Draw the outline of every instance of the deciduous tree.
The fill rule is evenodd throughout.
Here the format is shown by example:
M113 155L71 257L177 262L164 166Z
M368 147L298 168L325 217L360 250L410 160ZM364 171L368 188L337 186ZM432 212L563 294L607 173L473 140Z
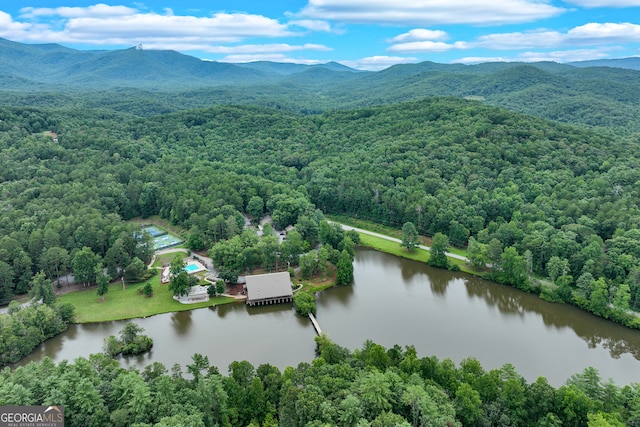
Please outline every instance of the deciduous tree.
M51 282L46 277L45 272L39 272L33 277L32 285L30 291L30 297L36 301L42 301L43 304L51 305L55 302L56 298Z
M75 281L85 284L90 283L95 281L95 268L98 263L98 258L89 247L84 246L81 250L77 252L72 261L72 267Z
M347 285L353 282L354 272L353 264L353 260L350 254L345 250L343 250L340 255L338 262L337 261L336 283L338 286Z
M406 247L409 252L411 252L416 249L419 243L419 239L418 232L415 226L412 222L405 222L402 228L402 239L401 246Z
M432 245L431 245L429 258L427 264L434 267L443 268L448 268L449 264L446 256L446 252L449 248L449 240L447 236L441 233L436 233L432 239Z

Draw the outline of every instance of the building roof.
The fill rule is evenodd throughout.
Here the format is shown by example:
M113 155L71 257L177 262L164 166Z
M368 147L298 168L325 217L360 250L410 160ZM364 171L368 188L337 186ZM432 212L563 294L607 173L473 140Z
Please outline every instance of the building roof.
M248 301L282 297L292 297L292 285L289 273L287 272L279 272L277 273L272 273L246 276L246 281L247 297Z

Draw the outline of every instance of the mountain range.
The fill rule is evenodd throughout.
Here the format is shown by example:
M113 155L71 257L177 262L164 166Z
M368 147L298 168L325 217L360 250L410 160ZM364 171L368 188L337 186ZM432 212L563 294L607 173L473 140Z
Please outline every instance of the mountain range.
M173 51L146 50L141 46L120 50L99 51L70 49L57 44L24 44L0 38L0 103L11 105L37 105L53 96L56 104L90 107L110 105L117 110L143 116L189 108L226 103L263 105L306 113L316 113L337 109L386 104L434 96L462 97L557 121L628 130L640 130L640 57L577 62L568 64L549 62L523 63L497 62L472 65L432 63L398 64L377 72L356 70L335 62L313 65L269 62L265 61L237 64L202 60ZM77 96L72 102L65 94L91 91L91 99L78 103Z
M146 50L141 46L120 50L106 50L98 51L70 49L57 44L23 44L0 38L0 76L2 80L2 87L6 89L24 89L35 86L41 88L49 84L56 84L75 88L144 87L153 88L164 87L181 88L208 85L270 83L297 73L301 73L320 68L337 72L357 72L350 68L334 62L317 65L286 64L267 62L257 62L246 64L235 64L203 60L173 51L159 50Z

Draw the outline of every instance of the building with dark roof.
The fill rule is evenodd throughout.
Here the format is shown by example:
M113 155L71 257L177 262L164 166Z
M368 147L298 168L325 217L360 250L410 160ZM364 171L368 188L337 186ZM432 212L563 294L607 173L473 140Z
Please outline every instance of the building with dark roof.
M245 286L247 295L247 304L251 306L292 302L292 283L288 272L279 272L277 273L272 273L257 275L246 276L246 282Z

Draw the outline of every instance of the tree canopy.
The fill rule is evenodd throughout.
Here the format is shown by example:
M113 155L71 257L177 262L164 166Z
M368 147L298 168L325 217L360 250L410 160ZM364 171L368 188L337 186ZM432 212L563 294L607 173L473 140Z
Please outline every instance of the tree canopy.
M194 354L184 373L181 366L175 365L170 370L157 361L140 371L123 368L109 354L100 354L56 364L46 357L40 362L0 372L0 396L4 405L40 405L55 402L65 406L65 423L72 427L92 425L124 425L135 422L135 426L272 426L329 425L334 426L493 425L634 425L638 421L640 393L636 385L621 387L601 379L597 370L590 368L571 377L563 386L553 388L543 376L530 384L508 364L494 370L485 370L476 359L466 358L457 365L449 359L440 360L432 356L419 356L412 346L386 348L369 340L358 349L351 351L337 345L324 334L316 338L317 357L310 363L303 362L283 370L266 363L255 367L247 361L233 361L224 376L204 355ZM140 340L140 328L129 322L119 336L104 341L106 351L133 345Z

